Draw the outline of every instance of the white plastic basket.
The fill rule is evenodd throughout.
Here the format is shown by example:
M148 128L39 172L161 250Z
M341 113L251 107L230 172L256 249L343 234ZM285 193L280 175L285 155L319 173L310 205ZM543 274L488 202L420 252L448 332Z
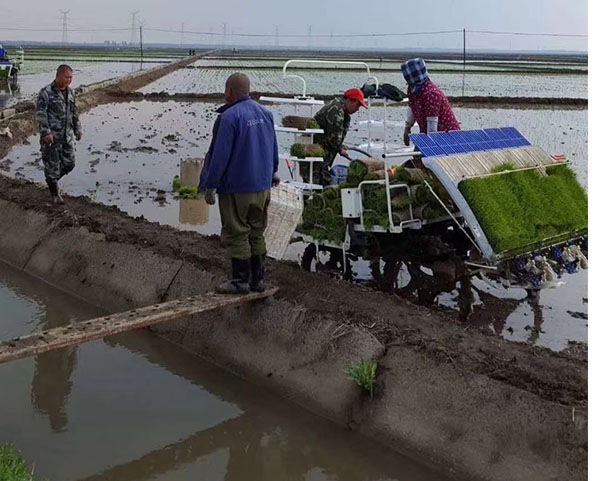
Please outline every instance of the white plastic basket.
M301 219L303 210L303 200L302 191L288 184L282 183L280 185L271 189L271 198L268 210L268 224L265 234L265 239L267 247L267 255L272 258L277 259L282 259L285 254L288 245Z

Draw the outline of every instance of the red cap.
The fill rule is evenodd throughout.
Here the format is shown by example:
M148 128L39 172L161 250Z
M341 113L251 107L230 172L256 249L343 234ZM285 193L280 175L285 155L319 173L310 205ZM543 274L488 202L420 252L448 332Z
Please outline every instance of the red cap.
M361 89L357 88L353 88L346 90L344 93L344 97L347 98L357 100L363 107L368 108L368 107L365 101L363 92Z

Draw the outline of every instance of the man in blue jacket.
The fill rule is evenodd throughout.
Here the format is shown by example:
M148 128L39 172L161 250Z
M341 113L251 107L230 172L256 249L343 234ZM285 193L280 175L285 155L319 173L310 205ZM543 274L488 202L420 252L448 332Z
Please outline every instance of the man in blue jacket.
M214 124L212 141L206 156L200 179L199 191L205 191L205 198L208 204L214 204L218 193L222 228L221 236L232 262L232 275L230 280L216 289L221 293L242 294L251 291L264 292L264 260L266 253L264 234L267 224L267 214L271 186L280 182L276 175L278 167L278 150L272 114L249 97L250 83L247 75L236 73L228 78L225 87L226 104L218 109L219 116Z

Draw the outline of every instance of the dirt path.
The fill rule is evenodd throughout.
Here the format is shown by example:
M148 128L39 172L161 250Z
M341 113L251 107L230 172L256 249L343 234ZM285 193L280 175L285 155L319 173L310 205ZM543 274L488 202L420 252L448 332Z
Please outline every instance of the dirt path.
M518 97L496 96L450 96L449 99L453 106L458 107L485 108L532 108L539 109L546 108L577 109L585 109L588 105L588 99L584 98ZM145 93L122 90L113 94L114 101L137 101L141 100L162 101L191 101L220 102L224 101L222 92L204 93L178 93L156 92ZM293 94L254 91L250 95L257 101L261 96L291 98ZM316 99L327 101L335 97L334 95L314 95ZM405 106L405 103L393 103L388 106Z
M547 349L506 341L460 323L455 316L418 306L401 299L319 274L305 272L292 263L270 261L267 267L268 279L280 287L279 297L304 307L314 316L329 317L339 323L369 330L388 350L398 346L410 347L440 364L451 365L462 373L477 373L535 394L541 398L568 406L585 408L587 404L587 361L585 357L553 352ZM143 247L175 260L185 260L216 275L225 276L228 266L224 251L216 237L204 237L191 232L183 232L138 218L134 219L115 208L92 203L85 197L68 198L65 207L49 204L46 190L34 184L0 177L0 198L16 203L26 208L45 212L57 222L57 228L64 226L82 226L93 232L105 234L107 240Z

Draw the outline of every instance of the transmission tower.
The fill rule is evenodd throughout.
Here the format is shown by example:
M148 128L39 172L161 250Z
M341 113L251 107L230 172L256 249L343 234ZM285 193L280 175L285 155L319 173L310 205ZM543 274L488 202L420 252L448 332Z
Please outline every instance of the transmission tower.
M222 48L224 49L226 45L227 39L227 22L224 22L223 25L223 46Z
M275 25L275 46L278 47L279 47L280 43L279 42L279 25Z
M313 26L311 25L309 25L308 28L309 46L309 48L312 48L313 44L312 34L312 30Z
M180 43L180 47L183 47L184 41L184 23L181 23L181 32Z
M131 34L130 43L132 46L136 44L136 17L140 12L139 10L134 12L130 12L131 20Z
M65 11L63 10L59 10L62 15L62 45L64 46L66 45L68 41L67 28L67 16L70 11L70 10Z

